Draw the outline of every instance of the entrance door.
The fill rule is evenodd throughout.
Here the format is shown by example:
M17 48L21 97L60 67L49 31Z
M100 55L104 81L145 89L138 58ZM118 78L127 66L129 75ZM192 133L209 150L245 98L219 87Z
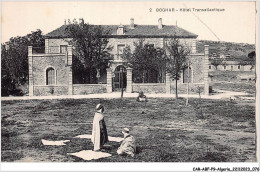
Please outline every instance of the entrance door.
M121 91L121 90L123 86L124 91L126 87L126 70L124 66L120 65L121 66L116 67L114 74L115 72L115 76L113 80L113 90L116 91Z

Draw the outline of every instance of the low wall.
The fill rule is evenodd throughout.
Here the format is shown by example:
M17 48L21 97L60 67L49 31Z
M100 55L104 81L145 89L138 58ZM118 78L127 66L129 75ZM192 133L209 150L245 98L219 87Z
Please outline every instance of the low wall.
M52 86L48 85L43 85L45 86L34 86L33 92L34 94L32 95L37 96L47 96L56 95L54 96L59 95L68 95L68 86L66 85L56 85Z
M101 93L105 93L107 92L106 87L107 84L74 84L73 87L73 94L76 95L81 95L92 94Z
M145 93L166 93L166 84L164 83L134 83L133 82L132 87L133 92L138 92L143 91Z
M198 94L198 87L202 88L201 89L201 93L203 96L204 92L204 84L202 83L189 83L189 93L192 94ZM183 83L181 84L177 84L178 95L179 94L186 94L187 92L187 83ZM175 86L175 82L172 82L171 85L171 94L175 94L176 87Z

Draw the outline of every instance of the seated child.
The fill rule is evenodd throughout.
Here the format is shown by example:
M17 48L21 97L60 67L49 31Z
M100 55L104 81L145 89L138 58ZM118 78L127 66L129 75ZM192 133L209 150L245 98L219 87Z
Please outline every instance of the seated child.
M124 139L117 151L117 152L119 155L123 155L124 154L129 155L133 157L136 152L135 138L131 135L129 134L129 130L128 128L124 128L122 132L124 136Z
M144 91L140 91L138 96L137 99L138 102L143 102L147 101L146 97L143 92Z

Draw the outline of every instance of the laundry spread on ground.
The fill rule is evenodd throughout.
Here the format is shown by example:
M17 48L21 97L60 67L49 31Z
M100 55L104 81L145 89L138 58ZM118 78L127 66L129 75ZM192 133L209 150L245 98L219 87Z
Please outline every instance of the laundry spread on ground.
M83 159L86 160L98 159L112 156L111 154L103 152L98 152L100 151L96 152L91 150L81 150L83 151L72 153L68 153L68 155L72 155Z
M123 138L117 137L112 137L108 136L108 140L110 141L119 142L123 141Z
M97 151L97 152L90 150L81 150L83 151L72 153L68 153L68 155L76 156L77 157L81 158L85 160L89 160L96 159L104 158L112 156L111 154L105 152ZM69 142L71 141L69 140L63 140L55 141L45 140L43 139L41 140L44 145L49 145L58 146L67 145L64 143ZM114 142L119 142L123 141L123 138L118 137L114 137L108 136L108 140ZM87 134L83 135L80 135L74 137L76 138L80 138L91 139L91 135Z
M111 141L116 142L120 142L124 139L123 138L119 137L114 137L108 136L108 140ZM79 135L75 137L77 138L82 138L91 139L91 135L86 134L84 135Z
M65 143L70 141L71 140L66 140L52 141L41 139L43 140L41 140L44 145L49 145L58 146L67 145Z

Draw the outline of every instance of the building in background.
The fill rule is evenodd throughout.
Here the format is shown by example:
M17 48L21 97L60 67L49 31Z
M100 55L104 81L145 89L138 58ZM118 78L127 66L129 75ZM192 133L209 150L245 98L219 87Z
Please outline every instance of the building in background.
M72 38L67 35L66 28L68 24L65 19L64 25L45 35L45 45L44 52L38 53L33 49L36 47L28 47L29 67L29 96L36 96L59 95L78 95L96 93L107 93L124 89L128 92L138 92L142 91L145 93L174 93L175 85L170 77L171 76L164 71L162 82L157 83L155 78L152 82L138 83L133 80L132 73L132 69L126 66L124 61L121 57L123 50L126 46L130 46L132 51L134 48L134 42L144 38L144 42L155 47L163 47L166 39L178 37L182 43L186 43L192 50L190 55L191 59L190 72L190 81L189 85L191 93L196 93L196 88L201 87L204 91L205 95L209 94L209 81L208 77L209 65L208 57L209 51L206 45L203 53L197 53L196 44L197 35L183 29L174 25L164 25L161 18L158 21L155 25L143 25L135 24L133 18L132 18L129 25L100 25L104 29L109 29L109 34L103 36L109 39L108 45L112 45L113 48L111 52L113 59L111 59L109 65L105 70L97 72L98 82L89 84L78 84L74 78L72 67L72 59L73 49L69 42ZM178 92L182 93L186 93L187 83L187 70L183 70L180 81L178 83ZM78 24L84 24L84 20L80 19ZM158 73L154 72L153 77L158 77Z

